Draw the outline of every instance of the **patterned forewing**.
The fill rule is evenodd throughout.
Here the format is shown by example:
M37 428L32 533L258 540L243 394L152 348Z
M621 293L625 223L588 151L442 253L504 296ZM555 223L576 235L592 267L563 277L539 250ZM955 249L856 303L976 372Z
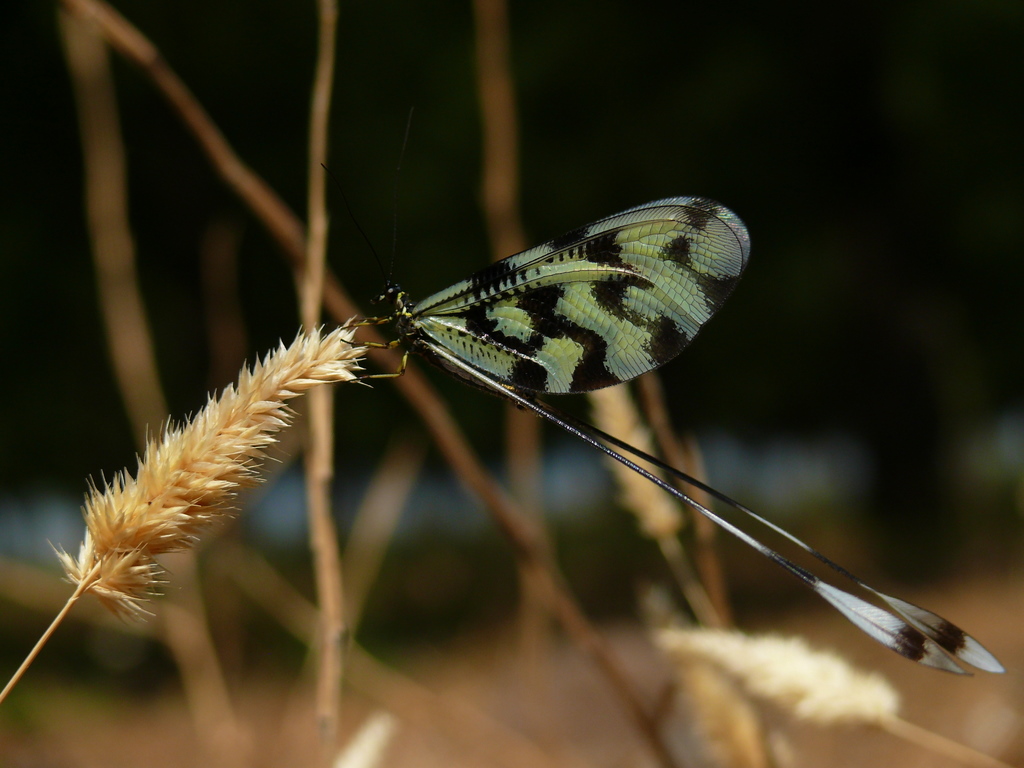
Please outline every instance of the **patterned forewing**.
M441 345L508 386L537 392L568 393L589 391L632 379L676 357L727 298L745 267L750 243L743 223L730 210L702 198L672 198L633 208L496 263L461 282L416 304L412 309L414 326L432 344Z

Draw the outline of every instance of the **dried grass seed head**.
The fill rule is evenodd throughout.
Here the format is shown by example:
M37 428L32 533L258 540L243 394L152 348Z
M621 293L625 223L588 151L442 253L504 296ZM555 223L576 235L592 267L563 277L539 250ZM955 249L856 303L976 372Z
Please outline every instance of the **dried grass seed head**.
M696 630L673 629L659 632L656 639L659 645L676 663L710 662L729 674L753 696L772 702L800 719L826 725L841 723L878 723L896 718L899 705L898 694L880 674L860 672L836 655L812 650L801 639L766 636L752 637L733 631L700 629Z
M283 345L241 373L237 385L227 387L219 397L211 397L198 415L179 426L168 425L161 438L150 441L134 477L124 470L102 489L91 485L83 509L87 531L77 556L57 552L69 579L80 586L84 583L116 614L133 616L145 612L141 604L156 590L162 570L154 558L165 553L189 549L206 528L229 515L231 503L239 488L258 482L258 472L265 448L276 441L274 433L290 424L293 414L286 402L319 384L353 380L364 348L351 345L353 329L339 328L325 335L319 330L299 335L289 347Z

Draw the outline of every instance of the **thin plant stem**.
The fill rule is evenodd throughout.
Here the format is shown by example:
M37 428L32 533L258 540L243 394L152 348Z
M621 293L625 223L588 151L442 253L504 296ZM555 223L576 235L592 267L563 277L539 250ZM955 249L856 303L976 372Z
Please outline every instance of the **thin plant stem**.
M239 251L243 230L242 224L233 218L217 217L206 227L200 246L200 272L203 300L203 314L207 331L210 365L208 379L211 389L222 387L233 378L243 364L248 346L246 324L243 314L239 285Z
M316 606L276 570L259 551L241 543L234 543L227 547L220 547L221 562L227 575L248 599L263 610L286 631L305 645L313 645L317 615Z
M193 551L168 556L174 559L174 564L169 566L174 573L176 583L184 588L175 591L161 606L161 634L178 667L194 728L207 754L209 763L227 768L244 768L252 763L252 737L240 720L233 705L224 671L217 654L199 584L197 557Z
M475 30L476 82L482 128L481 198L493 261L497 261L527 248L519 205L519 158L517 112L510 60L509 22L507 0L473 0ZM506 452L509 474L519 503L539 520L542 506L541 479L541 422L522 410L509 405L506 410Z
M353 519L343 554L347 617L350 634L355 634L361 619L367 596L380 571L388 544L392 540L403 510L414 488L426 456L426 445L422 442L399 432L392 439L377 467Z
M486 752L481 756L484 763L513 767L524 765L539 766L563 765L522 735L474 706L430 690L401 672L381 662L358 643L353 643L346 683L400 716L403 721L424 724L471 749L486 743ZM314 622L317 611L315 606L276 571L258 552L238 545L229 555L236 567L229 567L228 572L238 587L299 642L310 646L315 640Z
M525 766L554 768L567 766L564 757L556 758L523 735L519 730L511 728L497 720L486 711L449 696L432 691L375 658L364 648L358 645L353 648L352 671L352 684L366 696L391 710L403 721L420 724L432 733L439 733L471 752L472 757L464 762L475 765L490 765L514 768Z
M481 198L493 261L497 261L527 248L519 202L520 193L518 129L518 118L510 51L509 10L507 0L473 0L475 38L476 84L482 131ZM543 517L542 458L542 421L510 404L505 407L505 452L509 478L519 504L535 521L539 531L547 537ZM536 726L548 729L553 721L549 715L551 696L550 678L544 672L542 661L551 640L550 613L543 604L534 580L525 578L525 572L520 570L521 594L518 621L525 681L534 698L534 705L529 708Z
M322 388L311 393L309 401L308 438L306 450L306 479L307 507L320 613L317 648L319 664L316 689L316 716L325 764L334 752L339 717L343 668L343 643L344 631L342 573L336 529L331 512L330 498L333 475L333 391ZM318 49L311 97L308 175L309 234L302 277L299 286L301 319L307 329L318 324L322 313L328 228L326 205L326 166L328 147L328 131L335 62L336 32L338 9L334 0L318 0Z
M705 625L715 625L717 621L716 613L679 540L679 531L686 521L679 503L640 475L614 462L612 472L620 489L623 504L636 518L643 533L657 542L672 573L698 621ZM651 433L644 423L628 387L610 387L589 394L596 425L608 434L618 435L631 445L653 455L654 449Z
M483 132L482 201L493 253L496 260L520 251L526 247L519 208L519 160L517 112L510 61L508 8L506 0L473 0L476 42L476 78Z
M877 723L879 728L906 741L964 765L976 768L1012 768L1009 764L985 754L900 718L894 717Z
M304 252L304 234L302 224L264 180L252 171L233 150L222 133L193 95L164 59L158 48L110 5L102 0L62 0L64 7L74 15L94 23L108 44L141 69L154 83L197 140L217 171L253 211L278 243L299 262Z
M98 562L87 575L79 583L74 591L43 634L18 668L0 693L0 704L4 701L12 689L20 680L39 654L52 635L61 624L73 606L95 581L100 571L100 566Z
M697 479L704 480L705 474L698 447L694 440L679 441L672 427L661 380L655 371L641 377L637 382L640 405L655 436L656 441L667 463L684 471ZM725 576L715 545L718 527L702 515L689 513L688 517L695 529L693 559L704 591L710 601L713 613L703 620L706 626L718 628L730 627L733 623ZM687 492L699 503L707 507L713 502L701 489L688 488Z
M138 280L134 242L129 223L125 156L115 92L105 44L92 27L65 13L60 13L59 24L79 117L85 184L84 194L98 296L112 369L122 394L136 444L143 446L147 428L160 423L166 417L167 409L159 382L154 349Z
M662 536L657 539L658 545L664 559L698 622L702 625L713 628L720 628L720 618L707 592L704 588L679 538L674 536Z

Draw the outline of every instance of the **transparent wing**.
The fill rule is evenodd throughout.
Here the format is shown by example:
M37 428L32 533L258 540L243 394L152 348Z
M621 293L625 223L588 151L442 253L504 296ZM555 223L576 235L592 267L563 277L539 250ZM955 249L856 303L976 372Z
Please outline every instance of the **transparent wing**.
M630 209L498 262L453 286L417 303L412 309L414 324L427 338L494 376L504 384L525 390L558 393L584 392L629 380L663 364L680 353L728 297L744 269L750 249L747 230L736 215L717 203L701 198L669 198Z

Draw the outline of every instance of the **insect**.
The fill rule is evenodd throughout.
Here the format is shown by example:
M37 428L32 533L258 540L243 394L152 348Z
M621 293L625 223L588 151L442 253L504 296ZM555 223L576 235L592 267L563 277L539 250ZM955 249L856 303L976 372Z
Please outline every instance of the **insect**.
M1004 672L998 660L971 636L939 615L874 589L802 541L736 501L663 462L537 399L536 395L582 393L631 380L675 358L728 298L746 266L750 248L747 229L733 211L700 197L673 197L637 206L490 265L466 279L417 302L391 280L377 300L392 303L392 314L358 321L357 325L395 324L398 339L382 346L406 348L398 371L370 377L401 376L412 352L472 385L502 396L554 423L638 473L733 534L805 583L862 631L906 658L951 672L965 673L958 661L985 671ZM829 584L747 533L623 454L629 454L705 492L779 534L885 604L888 611Z

